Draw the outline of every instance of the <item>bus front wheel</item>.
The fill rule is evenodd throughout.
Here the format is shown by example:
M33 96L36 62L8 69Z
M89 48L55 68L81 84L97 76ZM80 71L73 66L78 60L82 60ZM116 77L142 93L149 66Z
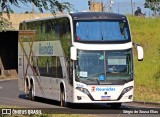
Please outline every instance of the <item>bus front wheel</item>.
M64 107L68 105L67 104L65 101L65 92L63 91L61 91L60 96L60 106Z
M111 108L115 109L119 109L121 107L121 103L110 103L109 106L110 104Z

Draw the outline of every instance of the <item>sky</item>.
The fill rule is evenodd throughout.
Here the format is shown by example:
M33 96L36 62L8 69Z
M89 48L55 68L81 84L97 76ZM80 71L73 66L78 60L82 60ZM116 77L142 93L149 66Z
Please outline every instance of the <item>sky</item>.
M127 10L131 11L131 0L113 0L113 2L114 2L112 6L113 10L113 12L118 12L122 13L121 12L125 14L125 12L129 11ZM72 4L73 6L74 4L74 9L75 9L80 12L83 11L87 11L88 9L88 0L59 0L59 2L68 2ZM21 3L19 3L20 7L21 8L19 8L15 6L11 5L11 9L13 9L15 13L24 13L26 11L32 11L32 6L33 5L29 4L27 6ZM142 7L143 7L143 2L146 0L132 0L132 1L137 3L134 7L136 8L137 6ZM103 2L106 7L109 6L109 0L93 0L96 1L103 1ZM34 8L34 11L37 13L40 11L36 8ZM46 12L50 12L48 11L43 11ZM107 8L106 9L107 11Z

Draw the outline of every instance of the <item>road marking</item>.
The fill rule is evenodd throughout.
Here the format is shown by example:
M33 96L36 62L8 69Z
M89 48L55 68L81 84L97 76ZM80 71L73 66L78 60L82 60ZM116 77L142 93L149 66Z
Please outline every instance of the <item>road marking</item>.
M16 78L12 78L10 79L0 79L0 82L3 81L15 80L19 80Z

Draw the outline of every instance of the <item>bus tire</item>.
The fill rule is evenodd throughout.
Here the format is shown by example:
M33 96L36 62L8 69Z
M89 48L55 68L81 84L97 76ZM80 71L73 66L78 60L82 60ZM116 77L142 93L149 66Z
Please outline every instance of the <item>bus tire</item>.
M31 87L29 90L28 99L34 101L35 100L34 93L34 88L32 84Z
M65 107L67 107L67 103L65 101L65 93L63 89L60 94L60 106Z
M110 103L112 104L108 104L110 105L112 109L119 109L121 107L121 103Z

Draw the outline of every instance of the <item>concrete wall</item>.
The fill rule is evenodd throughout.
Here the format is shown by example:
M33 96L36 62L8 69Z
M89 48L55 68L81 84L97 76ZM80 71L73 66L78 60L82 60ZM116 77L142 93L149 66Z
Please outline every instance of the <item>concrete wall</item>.
M11 12L10 16L10 20L7 15L8 14L3 14L3 17L7 19L11 22L12 22L12 26L17 30L19 29L19 23L22 21L36 18L41 18L53 16L54 15L49 13L49 14L44 13L46 14L42 13L32 14L12 14Z

